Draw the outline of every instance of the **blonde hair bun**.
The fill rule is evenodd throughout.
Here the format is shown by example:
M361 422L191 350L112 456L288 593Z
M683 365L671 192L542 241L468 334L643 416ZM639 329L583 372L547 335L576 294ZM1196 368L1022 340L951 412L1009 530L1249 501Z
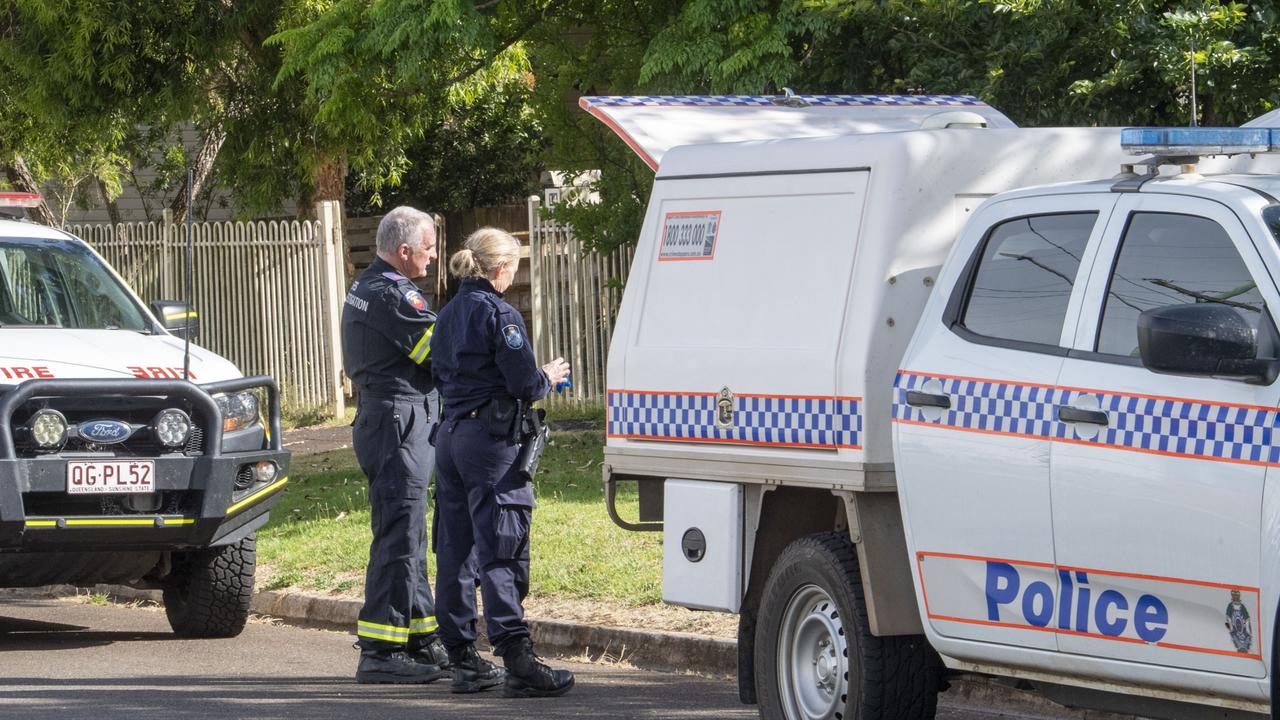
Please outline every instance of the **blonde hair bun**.
M492 227L483 227L470 234L464 243L464 248L453 255L449 261L450 272L456 277L487 277L501 264L518 260L520 253L520 242L507 231Z

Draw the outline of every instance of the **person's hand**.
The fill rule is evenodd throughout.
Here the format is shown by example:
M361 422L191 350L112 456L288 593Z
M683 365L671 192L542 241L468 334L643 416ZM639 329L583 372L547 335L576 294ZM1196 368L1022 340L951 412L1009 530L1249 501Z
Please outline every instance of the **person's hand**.
M564 381L568 376L570 372L570 364L561 357L558 357L542 367L543 371L547 377L550 384L554 386Z

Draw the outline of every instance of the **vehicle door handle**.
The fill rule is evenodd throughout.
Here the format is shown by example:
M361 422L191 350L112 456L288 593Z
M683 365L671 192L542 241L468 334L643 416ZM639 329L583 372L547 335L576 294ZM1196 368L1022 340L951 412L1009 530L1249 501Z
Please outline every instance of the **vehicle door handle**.
M932 407L944 409L951 409L951 401L948 395L927 393L916 391L908 391L906 398L907 404L913 407Z
M1109 418L1106 412L1095 410L1087 410L1065 405L1057 406L1057 419L1063 422L1078 423L1086 423L1104 426L1109 425Z

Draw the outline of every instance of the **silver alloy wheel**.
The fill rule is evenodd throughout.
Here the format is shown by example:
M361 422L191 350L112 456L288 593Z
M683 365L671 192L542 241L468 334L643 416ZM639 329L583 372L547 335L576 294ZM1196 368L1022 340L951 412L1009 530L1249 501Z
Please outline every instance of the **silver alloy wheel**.
M834 602L826 591L818 586L810 584L800 587L789 601L782 617L776 655L779 698L787 720L842 720L849 687L847 644L842 620Z

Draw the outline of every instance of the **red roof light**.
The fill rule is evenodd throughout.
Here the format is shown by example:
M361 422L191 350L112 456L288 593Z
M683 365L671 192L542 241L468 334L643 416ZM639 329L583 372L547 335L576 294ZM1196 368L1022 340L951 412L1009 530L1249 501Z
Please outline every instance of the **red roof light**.
M41 196L37 193L13 192L0 192L0 207L17 207L30 208L37 207L43 202Z

